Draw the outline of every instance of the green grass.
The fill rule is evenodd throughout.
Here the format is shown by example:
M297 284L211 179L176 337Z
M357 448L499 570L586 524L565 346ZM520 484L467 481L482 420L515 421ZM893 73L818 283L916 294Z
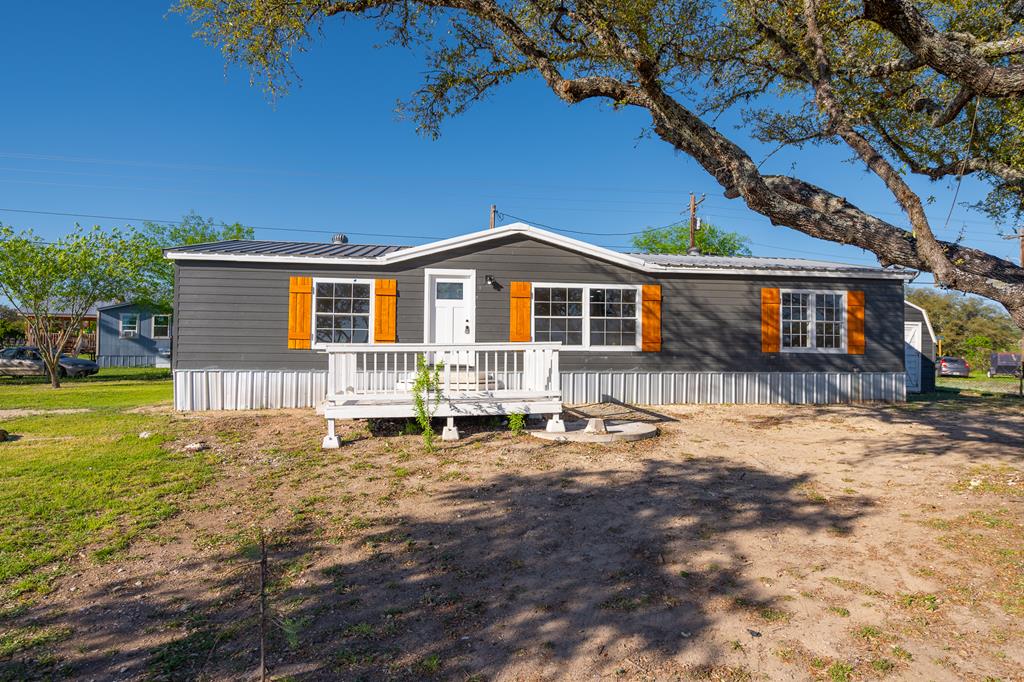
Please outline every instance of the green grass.
M0 444L0 573L0 597L45 591L52 577L60 573L60 563L88 547L94 559L104 559L124 548L136 535L177 511L176 497L197 488L212 476L212 457L171 453L161 446L170 437L172 426L169 415L132 412L128 409L167 401L172 391L168 380L111 379L71 382L56 391L42 384L0 382L0 409L84 408L89 411L66 414L45 413L8 420L1 425L17 439ZM118 370L121 377L142 375L141 371ZM140 440L139 432L149 431L156 435Z
M170 380L170 370L149 368L104 368L96 376L80 379L65 379L60 389L52 389L42 377L0 378L0 409L66 409L125 408L170 402L172 395L172 385Z

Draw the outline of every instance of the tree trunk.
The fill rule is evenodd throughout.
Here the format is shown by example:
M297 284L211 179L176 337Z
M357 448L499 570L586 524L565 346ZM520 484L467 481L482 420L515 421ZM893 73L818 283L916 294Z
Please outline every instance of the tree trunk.
M55 389L61 388L59 372L59 363L54 363L51 367L50 363L46 363L47 368L50 378L51 387Z

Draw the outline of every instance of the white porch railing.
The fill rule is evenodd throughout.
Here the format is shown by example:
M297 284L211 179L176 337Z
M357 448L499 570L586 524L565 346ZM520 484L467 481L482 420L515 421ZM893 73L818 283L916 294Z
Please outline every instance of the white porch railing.
M341 401L364 397L411 397L418 357L423 356L431 367L440 365L441 392L446 399L455 399L486 396L495 398L530 395L560 395L559 343L515 343L451 345L398 343L356 347L344 344L330 344L325 349L330 359L327 386L327 401Z

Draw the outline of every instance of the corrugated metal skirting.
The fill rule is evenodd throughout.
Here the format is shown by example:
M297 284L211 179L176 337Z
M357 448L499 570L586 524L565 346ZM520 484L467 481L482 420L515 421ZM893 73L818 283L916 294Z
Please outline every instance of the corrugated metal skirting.
M183 411L266 409L284 408L314 408L326 398L327 371L305 370L174 370L174 397L175 409Z
M99 355L96 360L100 367L154 367L156 358L154 356L144 355Z
M758 404L818 404L875 401L897 402L906 400L904 372L867 373L825 372L666 372L655 373L562 372L561 379L563 401L568 404L590 403L611 400L634 404L712 404L735 403Z
M650 405L692 403L703 404L741 403L772 404L819 404L870 401L899 402L906 400L905 376L903 372L866 373L710 372L669 372L653 373L631 372L561 372L563 400L566 404L581 404L611 400L634 404ZM183 411L260 409L316 407L326 396L327 371L305 370L175 370L174 375L175 408Z

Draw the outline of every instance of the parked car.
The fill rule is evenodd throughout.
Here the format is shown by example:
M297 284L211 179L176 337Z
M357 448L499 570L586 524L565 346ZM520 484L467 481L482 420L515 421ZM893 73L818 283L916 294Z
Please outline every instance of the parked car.
M21 346L4 349L0 353L0 376L31 376L47 374L45 364L35 348L28 346ZM99 365L95 362L66 355L62 355L59 360L59 376L64 377L77 377L93 375L99 371Z
M1022 358L1021 354L1009 353L1003 352L1001 353L992 353L990 357L990 368L988 372L989 378L999 375L1004 375L1020 377L1022 369Z
M970 377L970 365L963 357L943 356L939 358L939 376L962 377Z

